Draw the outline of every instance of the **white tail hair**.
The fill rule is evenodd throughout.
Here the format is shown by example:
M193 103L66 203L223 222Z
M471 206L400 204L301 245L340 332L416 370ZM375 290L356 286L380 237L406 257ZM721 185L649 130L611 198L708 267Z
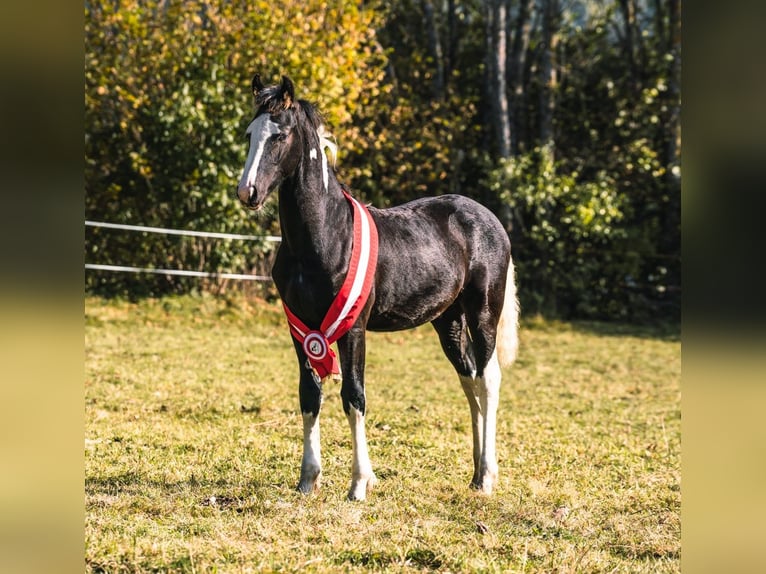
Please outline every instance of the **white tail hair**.
M503 309L498 324L496 340L496 348L498 355L498 359L501 366L510 366L516 359L518 347L518 331L519 303L517 298L515 278L515 269L512 259L509 259L509 265L507 273Z

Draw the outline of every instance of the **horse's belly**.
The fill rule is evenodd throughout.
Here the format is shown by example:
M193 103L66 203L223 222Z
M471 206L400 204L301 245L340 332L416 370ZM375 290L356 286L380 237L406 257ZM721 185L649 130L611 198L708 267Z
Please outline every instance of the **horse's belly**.
M410 329L429 322L438 317L440 313L431 311L417 314L409 313L402 314L395 310L371 316L367 324L367 329L373 331L396 331Z
M376 286L376 299L367 326L368 330L379 331L392 331L413 328L431 321L440 316L447 308L453 304L459 295L462 288L462 282L459 277L454 276L437 281L432 281L413 285L407 278L403 278L394 286L389 285L387 290L385 285Z

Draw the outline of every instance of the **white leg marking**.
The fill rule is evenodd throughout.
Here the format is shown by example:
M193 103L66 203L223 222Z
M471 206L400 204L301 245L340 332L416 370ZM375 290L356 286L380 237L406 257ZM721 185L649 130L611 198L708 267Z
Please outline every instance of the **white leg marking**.
M365 418L363 414L355 408L352 405L347 416L352 434L353 459L352 468L352 481L350 490L347 497L351 500L364 500L368 491L372 489L377 480L373 472L371 463L369 457L365 432Z
M501 374L496 351L494 351L484 372L484 376L477 379L481 409L484 415L483 436L483 449L480 464L479 488L486 494L491 493L497 479L498 469L496 454L496 419L501 379Z
M321 472L321 456L319 415L315 416L311 413L303 413L303 456L301 466L301 472L298 490L305 494L319 488Z
M478 391L474 377L460 376L460 381L470 407L472 423L473 453L474 471L471 483L473 487L479 488L479 474L482 451L483 435L483 418L479 398Z

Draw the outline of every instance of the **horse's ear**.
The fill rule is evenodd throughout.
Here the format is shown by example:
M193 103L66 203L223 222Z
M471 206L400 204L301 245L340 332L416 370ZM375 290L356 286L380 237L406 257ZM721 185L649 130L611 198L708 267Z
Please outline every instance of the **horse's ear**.
M282 82L280 87L280 91L282 95L283 105L284 109L288 109L292 104L294 100L294 87L292 81L288 77L283 75L282 78Z
M256 73L252 80L252 90L254 95L257 96L260 91L264 89L264 86L261 80L260 75Z

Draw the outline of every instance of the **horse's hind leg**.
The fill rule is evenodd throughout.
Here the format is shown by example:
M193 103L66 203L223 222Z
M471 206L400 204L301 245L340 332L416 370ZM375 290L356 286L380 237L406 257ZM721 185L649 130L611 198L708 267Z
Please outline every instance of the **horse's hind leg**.
M476 365L472 347L468 334L465 316L459 304L455 304L432 323L438 334L445 354L457 372L464 392L470 407L472 423L473 455L474 471L470 485L475 488L479 485L483 444L483 434L484 420L480 398L476 384Z
M483 422L483 416L473 377L463 375L459 375L460 381L465 395L468 401L471 412L472 424L473 454L473 460L474 470L470 484L473 488L477 484L479 479L481 455L483 446L483 438L482 434Z
M486 494L491 493L497 481L498 473L498 468L496 452L496 441L497 411L499 400L499 391L501 379L501 374L496 351L493 352L482 374L476 377L474 384L478 391L480 406L483 414L482 443L482 450L480 458L478 475L471 485Z
M481 430L482 444L478 473L471 485L486 494L491 493L497 480L498 472L496 445L497 410L499 402L499 392L501 380L501 372L498 360L496 345L497 327L503 303L503 289L493 291L479 288L473 291L467 287L465 294L466 317L476 363L476 375L473 383L483 417Z

